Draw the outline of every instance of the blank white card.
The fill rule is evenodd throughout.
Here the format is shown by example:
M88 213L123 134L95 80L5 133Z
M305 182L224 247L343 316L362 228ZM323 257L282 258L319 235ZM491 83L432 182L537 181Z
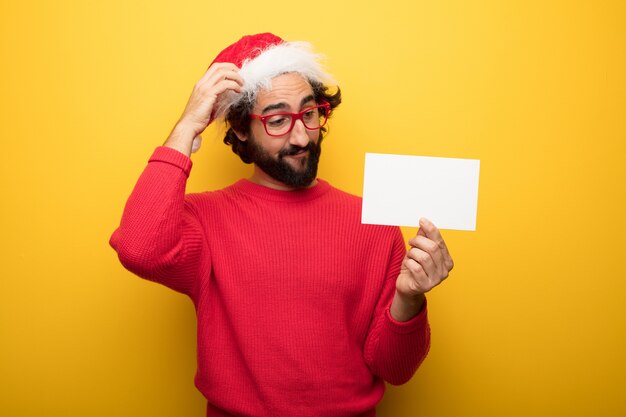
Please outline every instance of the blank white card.
M367 153L365 157L365 165L362 214L362 223L418 227L419 218L424 217L430 220L440 229L468 230L476 231L476 223L480 160Z

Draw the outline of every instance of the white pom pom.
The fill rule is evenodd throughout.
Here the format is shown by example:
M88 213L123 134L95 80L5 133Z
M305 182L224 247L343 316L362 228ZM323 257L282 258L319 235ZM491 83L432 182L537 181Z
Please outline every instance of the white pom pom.
M201 145L202 137L198 135L198 136L195 137L193 141L192 146L191 152L193 153L197 152L200 149Z

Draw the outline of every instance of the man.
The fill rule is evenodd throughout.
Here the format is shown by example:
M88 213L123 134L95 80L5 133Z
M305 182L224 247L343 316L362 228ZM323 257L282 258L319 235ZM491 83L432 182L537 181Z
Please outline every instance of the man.
M248 35L221 52L195 87L185 109L164 145L156 149L127 202L120 226L110 239L124 266L139 275L188 295L195 304L198 322L198 367L195 384L208 400L207 416L375 416L375 406L383 396L385 380L396 385L408 381L428 352L430 337L424 294L446 278L454 263L436 226L422 218L418 234L410 240L408 253L398 227L363 225L360 221L361 199L336 189L316 175L325 125L333 109L341 102L340 90L328 88L331 81L306 43L286 42L271 34ZM224 140L245 163L254 163L253 175L219 191L185 195L185 185L192 166L190 154L199 147L200 135L215 118L224 118L230 127Z

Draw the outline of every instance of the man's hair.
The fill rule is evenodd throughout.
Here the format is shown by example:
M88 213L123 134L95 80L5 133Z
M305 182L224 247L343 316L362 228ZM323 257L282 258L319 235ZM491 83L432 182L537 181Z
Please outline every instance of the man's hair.
M225 144L230 145L233 152L239 156L243 162L248 164L252 163L248 150L249 141L241 141L235 132L236 131L243 135L249 135L251 121L250 116L254 103L251 103L247 100L242 100L230 108L225 120L228 124L228 129L223 140ZM335 93L330 92L328 87L317 81L307 80L312 88L315 101L319 104L325 101L330 104L329 119L332 115L333 111L341 102L341 91L337 85ZM319 134L321 139L327 131L326 127L321 127Z

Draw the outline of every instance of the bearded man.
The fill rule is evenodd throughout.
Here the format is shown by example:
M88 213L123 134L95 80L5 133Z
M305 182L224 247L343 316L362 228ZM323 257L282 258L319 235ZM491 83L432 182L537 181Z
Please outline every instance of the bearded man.
M424 294L443 281L454 265L439 231L430 221L421 218L419 233L409 241L408 252L398 227L360 224L361 199L337 189L316 175L328 119L341 101L341 92L306 42L289 42L269 33L246 36L222 51L197 83L182 114L163 146L156 148L128 200L120 225L109 240L124 266L136 274L190 296L197 311L198 337L196 386L208 400L207 416L375 416L375 407L383 397L385 381L399 385L409 380L425 357L431 342ZM185 194L186 182L192 168L191 153L199 148L201 134L212 121L222 119L229 126L224 141L244 162L254 164L253 176L212 192Z

